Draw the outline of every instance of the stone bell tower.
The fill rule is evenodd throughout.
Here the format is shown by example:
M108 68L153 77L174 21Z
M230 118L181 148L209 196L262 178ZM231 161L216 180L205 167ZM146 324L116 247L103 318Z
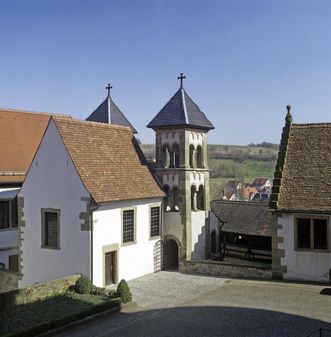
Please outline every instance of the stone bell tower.
M147 126L156 132L156 165L155 170L167 196L164 208L163 237L164 236L165 265L173 266L177 263L181 264L184 260L195 259L204 259L209 250L208 245L208 215L210 206L209 173L207 158L207 132L214 127L197 105L192 100L183 87L183 81L186 77L182 74L178 77L180 84L180 88Z

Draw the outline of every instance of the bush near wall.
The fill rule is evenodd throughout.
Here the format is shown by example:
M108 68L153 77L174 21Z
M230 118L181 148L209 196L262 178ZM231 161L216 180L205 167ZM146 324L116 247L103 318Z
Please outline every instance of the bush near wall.
M119 310L121 306L121 299L117 298L112 298L113 292L102 289L104 291L99 290L97 295L89 294L78 294L73 291L76 282L82 275L73 275L67 277L15 290L0 294L0 333L1 337L35 336L49 330L103 311L111 309L115 310Z

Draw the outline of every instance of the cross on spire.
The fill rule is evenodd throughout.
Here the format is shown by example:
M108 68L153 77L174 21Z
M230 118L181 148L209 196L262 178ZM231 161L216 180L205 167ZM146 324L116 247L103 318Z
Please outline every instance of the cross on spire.
M184 87L183 86L183 79L186 79L186 76L183 75L183 73L180 73L180 76L177 77L178 80L180 80L180 88Z
M109 82L107 86L106 85L106 89L108 92L108 98L110 95L110 90L113 88Z

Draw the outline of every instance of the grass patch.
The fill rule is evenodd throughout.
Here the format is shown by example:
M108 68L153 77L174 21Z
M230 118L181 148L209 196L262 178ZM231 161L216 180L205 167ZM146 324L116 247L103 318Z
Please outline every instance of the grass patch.
M106 296L85 294L79 294L72 292L47 298L43 300L39 300L35 302L17 305L12 305L7 308L1 320L0 331L0 336L32 336L85 317L114 307L120 307L120 299L112 299Z
M247 178L266 177L270 179L274 178L273 177L275 166L275 162L271 161L272 162L265 161L247 160L243 162L243 168L245 173L245 177Z
M245 182L246 183L251 183L256 177L264 177L272 180L276 162L278 150L278 146L273 144L266 144L266 146L245 146L208 144L208 165L210 169L210 185L211 199L220 199L223 187L228 180L233 179ZM143 144L142 147L143 151L148 159L155 159L155 146L152 144Z

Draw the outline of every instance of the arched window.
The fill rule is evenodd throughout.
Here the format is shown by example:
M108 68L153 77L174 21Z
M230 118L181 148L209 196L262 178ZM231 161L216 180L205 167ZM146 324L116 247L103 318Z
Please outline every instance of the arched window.
M197 208L200 210L204 210L205 206L204 208L204 189L202 185L199 187L197 198Z
M179 145L175 143L173 146L172 150L173 162L173 167L179 168L178 167L180 166L179 149Z
M196 155L197 159L197 167L199 168L203 168L203 163L202 152L202 148L200 145L198 146L197 147Z
M168 185L164 185L164 191L166 195L165 199L164 200L164 209L165 211L169 211L171 210L170 203L170 190Z
M194 145L190 145L189 150L189 164L190 168L194 168L194 162L195 152Z
M178 196L178 187L176 186L175 185L172 189L172 195L173 199L172 202L173 200L172 209L174 211L179 211Z
M162 148L162 167L167 168L170 166L170 154L169 147L168 145L164 145Z
M193 184L191 187L191 209L192 211L196 211L197 209L197 193L196 188Z

